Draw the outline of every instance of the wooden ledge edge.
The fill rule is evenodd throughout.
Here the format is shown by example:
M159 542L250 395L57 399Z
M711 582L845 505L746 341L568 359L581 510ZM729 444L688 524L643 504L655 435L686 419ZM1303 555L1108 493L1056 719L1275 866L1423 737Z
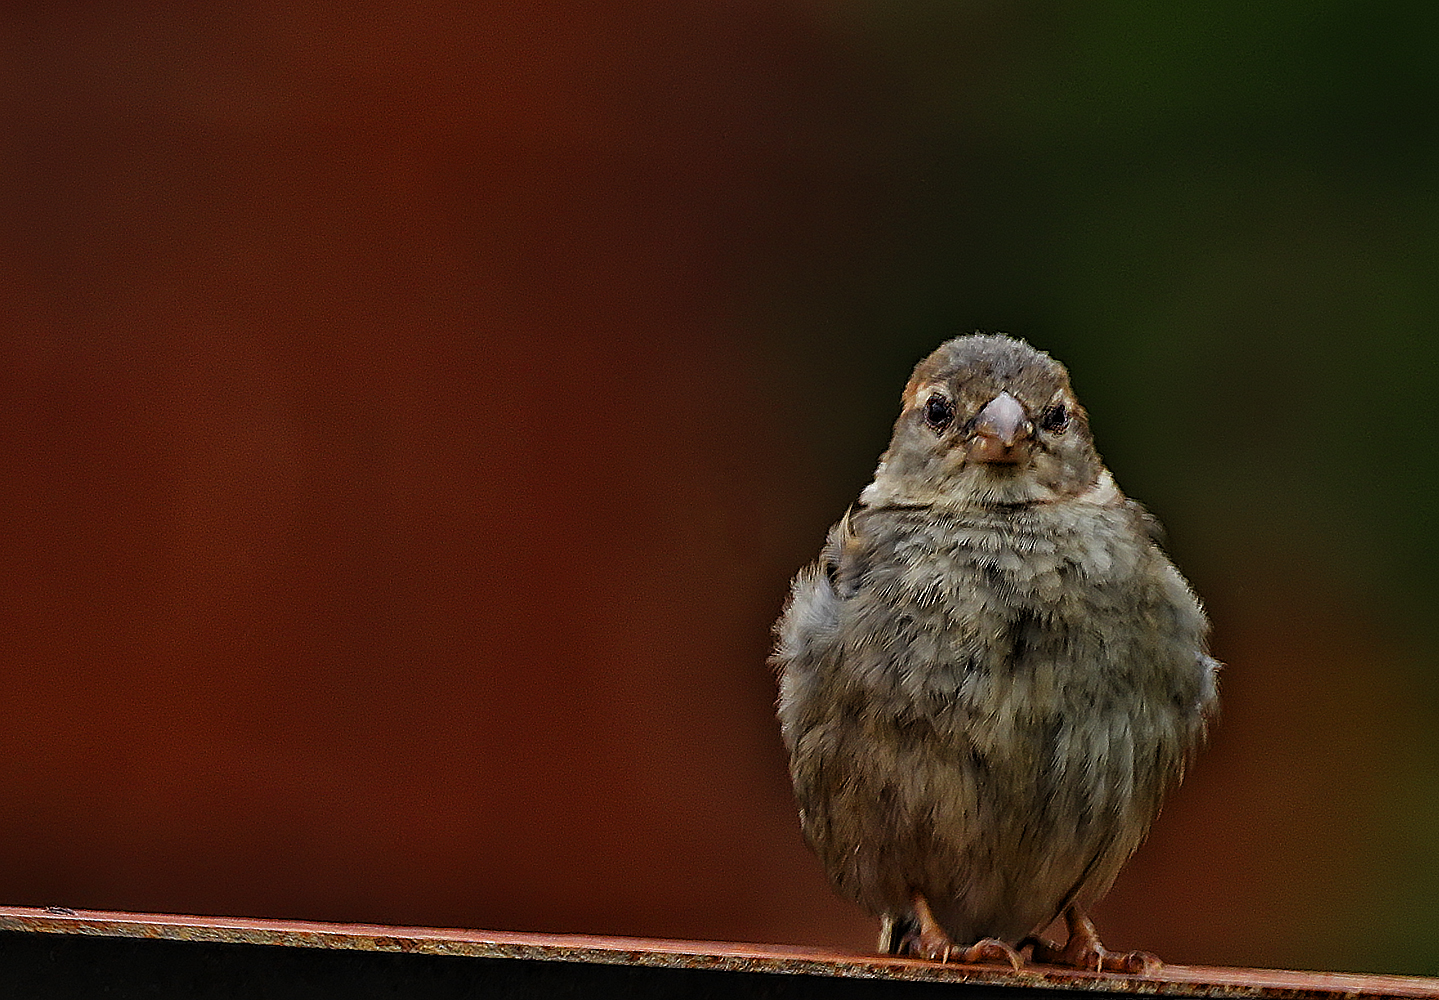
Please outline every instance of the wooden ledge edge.
M0 931L303 948L335 949L497 959L611 964L684 969L979 984L1035 989L1087 991L1172 996L1294 998L1439 997L1439 978L1408 976L1166 965L1158 975L1150 977L1036 966L1017 971L1001 967L949 964L793 946L332 923L289 920L28 908L0 906Z

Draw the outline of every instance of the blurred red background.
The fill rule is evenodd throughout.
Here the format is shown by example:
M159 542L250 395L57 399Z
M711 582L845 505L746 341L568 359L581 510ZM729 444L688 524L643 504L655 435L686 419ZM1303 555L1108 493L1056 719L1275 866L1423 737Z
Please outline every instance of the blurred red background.
M4 903L871 946L871 923L831 893L799 838L775 725L767 634L789 582L873 468L909 366L943 338L981 324L1025 334L1071 363L1119 479L1170 523L1176 554L1212 606L1228 701L1212 746L1100 913L1107 941L1183 961L1426 970L1439 948L1403 935L1434 907L1429 748L1434 692L1402 666L1423 655L1367 580L1325 547L1403 549L1382 525L1356 542L1325 533L1336 494L1314 486L1295 533L1276 537L1254 509L1285 488L1264 448L1231 431L1270 398L1242 381L1291 367L1179 329L1175 349L1154 347L1155 318L1091 303L1093 246L1028 251L1068 161L1023 144L1041 103L1017 80L1064 49L1076 21L987 7L890 23L877 6L802 4L270 4L36 6L4 13L0 413L5 692L0 708L0 898ZM1223 287L1175 266L1168 286L1131 271L1113 280L1179 312ZM1323 474L1282 447L1295 481ZM1379 348L1387 370L1413 370L1401 349ZM1112 94L1092 85L1099 130Z

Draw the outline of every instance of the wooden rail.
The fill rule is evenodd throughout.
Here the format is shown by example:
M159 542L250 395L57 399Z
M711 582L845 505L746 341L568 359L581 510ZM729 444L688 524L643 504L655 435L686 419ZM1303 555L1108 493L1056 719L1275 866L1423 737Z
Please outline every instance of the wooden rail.
M1042 991L1043 997L1117 996L1312 998L1439 997L1439 978L1172 966L1153 977L1090 973L1036 966L1017 972L1006 968L952 965L804 948L725 943L515 933L272 920L0 907L0 996L33 997L416 997L615 995L646 997L894 997L1017 998L1025 991Z

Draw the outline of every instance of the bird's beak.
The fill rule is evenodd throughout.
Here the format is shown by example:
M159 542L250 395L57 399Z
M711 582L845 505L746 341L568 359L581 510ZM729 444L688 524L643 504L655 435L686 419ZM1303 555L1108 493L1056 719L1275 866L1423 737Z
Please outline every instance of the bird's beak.
M981 409L975 419L973 434L967 449L968 458L975 462L1011 464L1021 461L1025 449L1019 447L1030 439L1034 428L1022 404L1007 392L1002 392Z

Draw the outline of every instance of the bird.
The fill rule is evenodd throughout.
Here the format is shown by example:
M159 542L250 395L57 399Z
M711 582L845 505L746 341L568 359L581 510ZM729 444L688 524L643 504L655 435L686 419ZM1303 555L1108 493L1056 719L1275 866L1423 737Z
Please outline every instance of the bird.
M1033 962L1145 975L1163 968L1156 955L1106 950L1088 913L1139 845L1201 744L1217 708L1219 663L1208 654L1209 621L1195 592L1164 551L1158 521L1122 493L1096 450L1088 418L1061 363L1016 337L983 333L951 338L918 364L904 390L900 414L872 481L829 533L819 558L796 575L775 630L778 717L803 834L837 891L880 919L880 953L949 962L1026 964ZM1062 918L1068 935L1062 944L1040 935Z

